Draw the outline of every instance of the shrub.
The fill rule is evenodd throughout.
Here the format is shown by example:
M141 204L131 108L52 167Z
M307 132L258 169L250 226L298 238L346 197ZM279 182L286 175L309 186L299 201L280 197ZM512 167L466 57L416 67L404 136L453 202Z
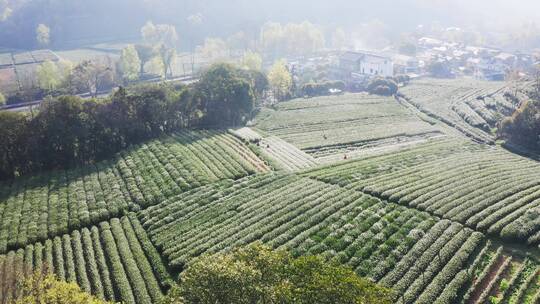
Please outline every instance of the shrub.
M371 94L386 96L391 96L397 93L398 89L398 85L397 84L394 80L390 79L380 78L376 78L372 80L371 80L369 84L368 83L367 91Z
M331 90L335 90L344 91L345 89L345 83L342 81L326 81L328 82L312 83L307 83L303 85L301 89L304 96L312 97L317 96L325 96L331 94Z

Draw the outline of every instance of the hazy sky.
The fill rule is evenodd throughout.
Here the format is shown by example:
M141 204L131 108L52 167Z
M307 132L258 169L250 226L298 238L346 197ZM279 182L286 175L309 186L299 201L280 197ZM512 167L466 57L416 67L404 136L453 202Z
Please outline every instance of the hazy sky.
M88 37L115 36L135 37L139 35L139 29L149 19L157 23L167 23L176 25L181 33L203 37L211 36L225 37L241 30L253 36L258 34L261 25L268 21L283 22L300 22L306 20L321 26L331 28L338 26L353 31L363 24L375 21L386 25L390 32L397 35L403 32L411 32L418 24L429 25L436 23L444 27L453 26L476 29L480 32L505 32L520 33L523 25L533 21L540 25L540 0L53 0L10 0L10 2L22 1L28 4L21 14L13 14L13 22L0 23L0 40L8 41L25 46L25 41L33 41L36 25L40 23L50 24L57 39L61 34L64 40L75 40ZM204 23L195 30L187 21L187 15L201 13L204 17ZM51 6L56 8L51 11Z
M226 0L198 0L198 6L202 11L206 11L209 16L221 15L225 12L231 10L239 23L246 20L254 19L258 20L262 19L279 21L309 19L313 22L318 23L360 22L372 19L378 19L386 23L398 26L414 26L422 23L439 22L443 25L472 26L498 27L512 25L519 25L532 21L540 22L540 0ZM147 0L149 1L176 2L173 0Z
M414 2L419 8L426 8L435 12L441 16L447 15L452 17L457 22L479 22L484 24L497 26L498 25L520 24L532 21L540 21L540 0L396 0L399 2Z

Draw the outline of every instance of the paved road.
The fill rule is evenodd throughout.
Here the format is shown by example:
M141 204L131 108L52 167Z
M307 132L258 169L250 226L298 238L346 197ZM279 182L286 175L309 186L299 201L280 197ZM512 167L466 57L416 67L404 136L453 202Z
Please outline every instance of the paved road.
M0 111L21 112L31 111L33 107L37 109L43 100L37 100L35 101L26 103L11 105L0 107ZM163 82L173 82L177 81L183 83L187 85L194 83L199 79L189 76L187 77L179 77L171 79L166 80ZM112 90L104 91L98 93L98 98L104 98L109 96ZM84 94L78 94L78 96L84 99L88 99L92 97L90 93L86 93ZM155 79L143 81L149 83L155 82L154 83L160 82Z

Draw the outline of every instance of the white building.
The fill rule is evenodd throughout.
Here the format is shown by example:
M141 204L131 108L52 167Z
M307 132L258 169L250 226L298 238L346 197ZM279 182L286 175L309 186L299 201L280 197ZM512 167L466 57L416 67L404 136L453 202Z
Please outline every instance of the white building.
M347 52L342 54L339 61L339 65L340 69L350 75L358 74L368 76L373 76L392 77L394 74L394 69L392 60L388 57L365 52Z

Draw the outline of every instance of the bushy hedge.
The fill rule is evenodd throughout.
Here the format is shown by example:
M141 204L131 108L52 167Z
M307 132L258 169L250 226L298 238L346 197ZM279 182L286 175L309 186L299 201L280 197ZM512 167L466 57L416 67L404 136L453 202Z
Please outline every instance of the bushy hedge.
M345 89L345 83L342 81L326 81L328 82L314 83L307 83L302 86L301 90L303 95L310 97L331 95L331 90L335 90L344 91Z
M382 78L378 77L380 78L375 78L369 82L368 86L367 87L367 91L371 94L386 96L391 96L397 93L398 90L398 86L396 82L392 79L384 78Z

